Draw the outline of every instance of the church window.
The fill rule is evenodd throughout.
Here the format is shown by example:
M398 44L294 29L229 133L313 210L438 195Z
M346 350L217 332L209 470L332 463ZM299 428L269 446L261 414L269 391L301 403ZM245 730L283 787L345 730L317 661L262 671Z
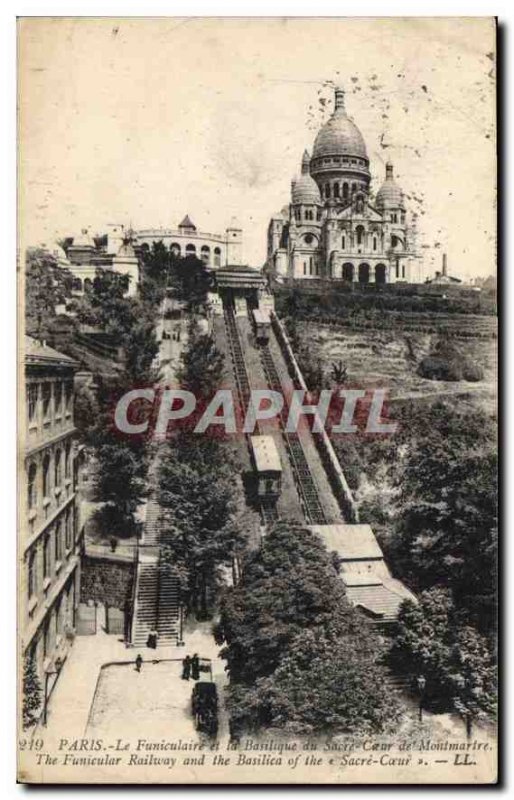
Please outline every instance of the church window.
M311 256L309 259L309 274L312 275L313 273L313 260Z
M399 277L399 262L397 259L395 267L396 278L398 279Z
M304 242L308 245L312 244L314 240L314 236L312 234L308 233L304 236Z
M320 221L321 219L321 209L319 208L318 207L316 215L317 221Z
M364 230L363 226L359 225L356 230L357 236L357 244L361 246L363 239Z
M406 265L402 264L402 278L405 278L405 266Z
M307 273L307 266L306 262L303 262L303 274L306 275Z
M339 184L335 183L337 184L334 184L334 196L335 198L339 198L340 194L339 193Z
M342 237L342 249L345 249L346 247L346 238L344 234Z
M348 197L349 190L348 183L345 182L343 185L343 198L345 199L349 198Z
M325 196L328 200L331 196L331 193L330 184L327 183L325 186Z
M357 187L356 183L352 183L351 188L353 194L357 189Z
M375 236L373 239L373 250L376 251L377 249L377 239Z

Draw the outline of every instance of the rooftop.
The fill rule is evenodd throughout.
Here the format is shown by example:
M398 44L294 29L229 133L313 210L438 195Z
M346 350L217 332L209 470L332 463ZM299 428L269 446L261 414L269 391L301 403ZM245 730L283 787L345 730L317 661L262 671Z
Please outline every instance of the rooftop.
M252 436L251 441L252 449L255 461L255 465L258 472L266 472L268 471L281 472L282 468L279 454L276 446L273 437L269 436Z
M78 362L66 355L50 347L43 342L28 336L25 336L25 365L45 365L64 366L72 368L78 368Z
M311 530L320 536L328 550L337 552L338 556L344 561L378 559L383 560L383 554L370 525L366 524L333 524L329 525L310 526Z

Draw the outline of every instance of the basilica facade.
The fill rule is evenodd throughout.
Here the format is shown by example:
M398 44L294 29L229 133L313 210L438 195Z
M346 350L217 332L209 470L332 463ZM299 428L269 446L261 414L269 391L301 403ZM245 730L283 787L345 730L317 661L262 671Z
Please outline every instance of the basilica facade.
M363 136L346 111L344 92L336 87L334 113L317 134L311 157L306 150L302 159L300 176L291 181L291 203L269 221L266 270L280 279L297 279L301 280L324 279L365 284L375 283L410 282L413 278L413 261L415 254L414 231L408 219L403 192L394 179L393 165L388 161L385 171L385 180L375 196L372 192L368 153Z

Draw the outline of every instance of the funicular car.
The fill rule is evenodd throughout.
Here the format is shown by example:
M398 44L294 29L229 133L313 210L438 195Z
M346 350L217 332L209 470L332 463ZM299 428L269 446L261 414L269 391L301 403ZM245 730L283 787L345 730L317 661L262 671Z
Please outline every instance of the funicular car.
M257 308L252 311L253 324L256 340L259 344L267 344L269 340L271 323L269 313L259 308Z
M272 436L264 435L256 435L250 437L251 458L255 476L257 497L261 501L276 501L281 492L282 470L280 456L274 440Z

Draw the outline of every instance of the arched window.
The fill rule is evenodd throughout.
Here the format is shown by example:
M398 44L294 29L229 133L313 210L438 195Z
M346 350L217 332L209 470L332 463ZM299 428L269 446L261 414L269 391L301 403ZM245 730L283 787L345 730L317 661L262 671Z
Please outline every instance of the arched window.
M65 397L66 411L72 411L73 387L73 381L67 381L65 385Z
M195 255L196 253L196 246L193 244L188 244L185 249L186 255L186 257L191 255Z
M386 268L384 264L377 264L375 271L375 280L376 284L386 284Z
M364 232L364 228L362 225L358 225L356 229L357 239L357 245L362 245L363 241Z
M180 257L181 253L181 247L179 243L173 242L170 246L170 253L175 257Z
M203 264L209 265L210 261L210 247L206 245L203 245L201 249L201 260L205 263Z
M219 247L215 247L214 250L214 266L218 268L221 264L221 250Z
M57 449L55 453L54 464L54 482L55 488L60 487L62 482L61 461L61 450Z
M348 262L348 263L343 264L342 269L342 277L344 281L351 282L353 281L354 273L354 268L353 264Z
M316 217L317 221L320 221L322 213L320 208L317 208Z
M359 283L364 284L369 283L369 279L370 269L368 264L364 263L359 265L359 269L358 274Z
M55 410L56 414L60 414L62 410L63 390L63 385L60 381L54 385L54 400Z
M35 550L32 550L29 555L28 559L27 582L27 588L28 598L30 599L37 591L36 578L37 580L36 571L36 554Z
M92 289L92 284L93 286L91 279L87 278L84 281L84 291L86 292L90 292Z
M357 185L356 183L352 183L351 187L352 195L357 189Z
M347 200L349 192L349 187L347 182L346 182L344 183L343 184L343 199Z
M343 250L346 249L346 237L344 234L342 237L342 248Z
M38 384L36 383L29 384L27 389L28 411L28 416L29 422L33 421L36 415L38 395Z
M29 510L34 508L37 502L37 467L36 463L32 462L29 467L28 472L28 506Z
M397 237L394 235L392 235L391 238L391 246L393 249L397 247L399 243L398 237Z
M339 198L340 196L340 191L339 184L335 183L334 186L334 198Z
M377 239L375 235L373 238L373 250L376 251L377 249Z
M325 195L326 199L329 199L331 196L331 191L330 184L327 183L325 186Z
M45 498L49 496L50 486L50 457L47 453L43 460L43 495Z

